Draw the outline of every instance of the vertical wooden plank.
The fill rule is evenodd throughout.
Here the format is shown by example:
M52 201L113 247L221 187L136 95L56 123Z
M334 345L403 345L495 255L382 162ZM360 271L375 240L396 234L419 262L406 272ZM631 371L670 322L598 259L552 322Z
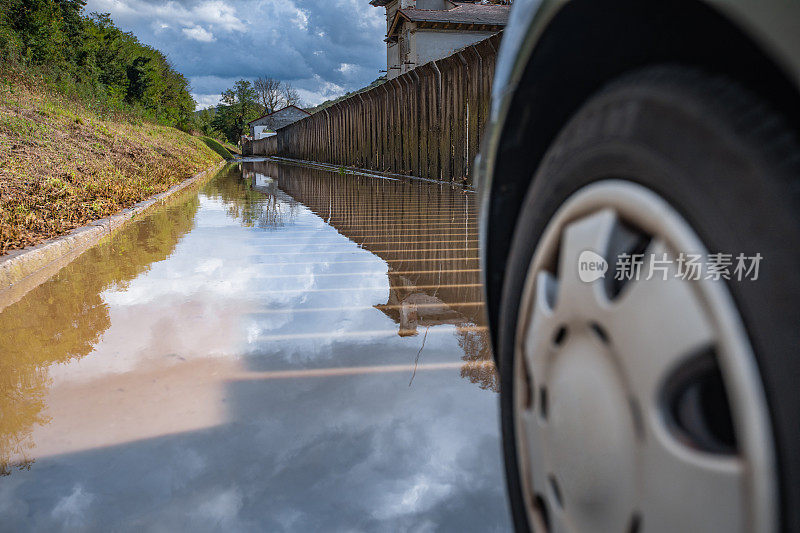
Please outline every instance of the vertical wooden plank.
M400 97L398 100L398 125L399 127L398 136L400 147L398 164L398 168L397 172L403 174L407 174L408 128L408 117L409 111L407 99L407 91L408 74L406 73L402 79L398 81L400 92Z
M404 121L403 96L404 83L397 77L396 84L397 96L395 102L396 119L395 124L396 129L395 133L396 139L396 149L395 168L394 172L402 173L403 169L403 161L404 141L403 137Z
M419 76L417 70L415 69L411 71L412 79L412 84L410 94L410 99L412 103L412 108L410 114L412 118L411 123L411 147L410 151L411 159L411 174L415 176L420 176L419 161L419 148L420 144L419 133L420 118L419 81Z
M366 143L364 139L364 111L366 111L365 107L364 98L360 93L358 96L358 107L356 110L356 126L358 133L356 137L358 140L358 167L363 168L366 166L364 155L364 146Z
M375 93L374 89L369 91L368 102L368 112L366 113L367 135L367 168L371 169L376 168L375 158L374 131L376 118L375 113Z
M406 130L404 131L405 163L405 173L411 175L415 174L413 167L413 155L416 144L415 134L416 132L416 101L414 97L414 91L415 83L413 74L409 73L406 76L405 99L407 103L405 114L406 118Z
M337 152L336 165L343 165L346 151L346 132L344 114L344 103L340 101L337 105L338 138L337 147Z
M398 92L397 103L397 143L398 155L395 172L404 174L406 142L405 136L407 126L406 122L407 109L405 106L406 81L404 77L405 74L397 78L397 88Z
M481 75L481 60L477 49L473 46L469 47L470 55L470 63L469 67L470 81L469 87L470 87L469 97L467 102L468 108L468 167L467 174L468 182L471 183L474 175L473 164L479 149L479 140L480 136L479 125L479 106Z
M350 123L350 112L352 103L349 101L343 101L343 111L342 115L345 138L341 163L344 166L349 166L352 162L351 158L353 150L352 144L353 144L351 124Z
M358 155L358 132L356 124L356 109L358 105L358 101L352 97L348 108L349 122L349 126L351 141L350 145L351 149L348 159L351 165L358 167L359 166Z
M388 147L387 170L391 171L395 168L396 146L395 123L396 95L395 84L393 79L389 83L388 117Z
M333 130L332 117L328 107L326 110L326 118L327 150L326 161L330 163L333 161Z
M397 128L396 124L397 116L397 89L396 78L389 82L390 86L389 115L389 152L388 169L393 172L396 168L397 148Z
M441 122L443 130L440 140L440 179L445 180L450 180L452 175L451 156L451 130L452 116L451 97L452 77L451 62L447 57L441 60L442 83L441 100Z
M429 63L431 67L430 86L430 92L429 92L431 104L429 108L429 118L430 132L431 136L428 145L429 173L430 179L440 179L441 169L439 161L439 144L443 129L439 119L441 104L441 73L436 62Z
M332 122L332 154L331 163L335 165L338 161L340 141L339 121L338 104L334 104L331 108Z
M456 53L453 62L453 71L454 75L453 92L453 106L452 137L451 141L453 162L453 180L462 180L465 174L464 161L465 157L464 153L465 141L465 126L466 122L465 115L464 96L465 74L464 61L461 53Z
M404 116L404 130L403 134L404 140L404 169L403 174L413 175L413 159L412 155L413 151L414 135L414 101L412 97L413 91L414 77L410 70L405 76L404 98L405 108L403 112Z
M363 150L364 158L364 168L368 169L372 168L370 156L371 147L370 126L370 122L369 117L370 115L372 102L371 98L371 94L369 91L364 93L363 121L364 133L364 146Z
M418 126L417 175L421 177L428 177L427 170L427 141L429 133L428 123L427 90L427 71L420 68L416 69L418 85L417 96L419 100L418 117Z
M362 94L361 99L361 103L359 111L359 121L361 133L361 146L360 150L362 166L364 168L369 168L368 163L369 146L368 137L368 123L366 119L369 103Z
M389 167L389 110L390 94L389 89L390 85L388 81L382 86L384 93L381 103L381 129L382 127L381 138L380 155L381 159L380 164L380 171L386 171Z

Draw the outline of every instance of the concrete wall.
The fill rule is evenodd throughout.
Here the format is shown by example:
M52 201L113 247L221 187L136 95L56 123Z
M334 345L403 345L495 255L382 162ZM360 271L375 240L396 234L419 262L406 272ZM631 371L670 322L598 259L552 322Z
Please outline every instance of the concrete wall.
M453 4L448 0L417 0L416 5L416 9L435 10L444 10L452 8Z
M250 123L250 134L252 138L255 135L254 126L264 126L276 132L280 128L291 124L308 116L308 114L301 110L293 107L288 107L275 112L268 116L260 118Z
M399 43L387 43L387 79L391 79L397 77L401 72L399 71L401 70L390 68L394 66L398 66L399 62L399 53L400 47Z
M438 59L449 56L457 50L486 39L496 32L472 32L437 30L418 30L413 35L412 43L414 59L416 67Z

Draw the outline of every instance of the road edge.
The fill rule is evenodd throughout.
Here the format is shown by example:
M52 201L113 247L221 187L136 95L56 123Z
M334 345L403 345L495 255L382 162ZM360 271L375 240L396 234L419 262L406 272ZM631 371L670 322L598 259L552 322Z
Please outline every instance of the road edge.
M21 299L26 293L46 281L61 269L87 250L98 244L124 227L129 223L154 208L162 205L175 194L192 186L217 173L229 161L223 160L210 167L197 173L166 190L108 217L97 220L77 228L62 236L52 238L39 244L12 251L0 258L0 311Z

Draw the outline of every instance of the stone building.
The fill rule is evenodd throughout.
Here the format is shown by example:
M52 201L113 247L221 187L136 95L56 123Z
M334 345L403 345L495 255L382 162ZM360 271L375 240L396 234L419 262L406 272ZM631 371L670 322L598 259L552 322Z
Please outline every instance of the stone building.
M507 23L511 2L428 0L373 0L369 3L376 7L385 7L387 23L387 79L391 79L428 62L449 56L457 50L484 39L502 30Z
M268 136L266 131L276 131L280 128L288 125L311 115L304 110L294 105L291 105L268 114L266 114L248 123L250 131L250 136L253 140Z

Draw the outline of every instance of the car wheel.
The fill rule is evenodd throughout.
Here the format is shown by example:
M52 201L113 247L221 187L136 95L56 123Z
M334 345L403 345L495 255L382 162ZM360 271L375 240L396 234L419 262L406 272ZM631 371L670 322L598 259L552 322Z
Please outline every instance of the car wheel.
M797 530L798 410L800 283L800 226L798 222L799 151L795 134L777 114L732 81L684 67L657 66L620 77L589 100L569 121L547 152L529 188L513 238L502 295L498 335L502 422L509 494L516 528L543 531L752 531ZM700 256L704 267L698 276L687 276L685 259ZM642 258L637 274L630 270L631 258ZM750 272L736 271L739 254Z

